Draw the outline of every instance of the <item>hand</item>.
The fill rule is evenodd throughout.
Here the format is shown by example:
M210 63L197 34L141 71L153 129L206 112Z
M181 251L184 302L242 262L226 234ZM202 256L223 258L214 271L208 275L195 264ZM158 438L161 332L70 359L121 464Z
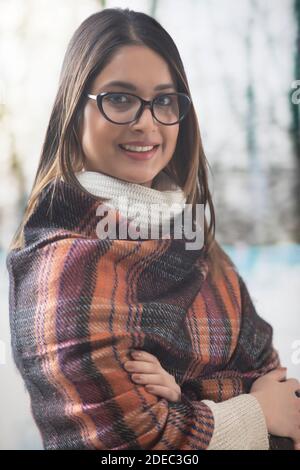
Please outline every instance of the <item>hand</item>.
M124 366L127 371L135 373L131 374L131 378L135 383L144 385L147 391L159 396L165 398L169 401L176 402L181 400L181 388L176 382L173 376L161 367L160 363L156 357L149 353L144 351L133 351L131 354L134 360L125 362Z
M254 395L258 400L264 413L268 430L270 434L286 437L293 439L295 450L300 450L300 401L295 392L300 389L299 381L295 378L286 380L286 370L279 368L273 370L256 380L251 387L250 394Z

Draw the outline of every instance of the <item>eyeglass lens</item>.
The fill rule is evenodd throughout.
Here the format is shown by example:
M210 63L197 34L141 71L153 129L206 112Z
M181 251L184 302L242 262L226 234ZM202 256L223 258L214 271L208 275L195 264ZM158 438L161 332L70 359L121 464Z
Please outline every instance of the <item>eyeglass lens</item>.
M140 100L136 97L125 93L110 93L103 97L102 104L103 110L107 117L113 121L120 123L123 123L134 120L141 104ZM185 95L165 94L160 96L154 101L153 108L154 115L158 121L168 124L176 123L185 113L189 105L189 100Z

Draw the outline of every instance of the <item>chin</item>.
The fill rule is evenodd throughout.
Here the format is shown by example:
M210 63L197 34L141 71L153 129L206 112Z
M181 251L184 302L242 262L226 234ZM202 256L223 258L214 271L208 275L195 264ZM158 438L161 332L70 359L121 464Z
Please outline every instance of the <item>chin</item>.
M151 186L153 179L156 175L155 174L153 175L151 174L150 176L140 177L137 174L135 178L132 174L130 175L125 175L123 176L119 175L117 176L118 178L131 183L138 184L146 186Z
M137 184L145 186L151 187L152 182L152 178L151 180L146 180L146 181L138 179L132 179L132 178L128 180L125 180L131 183L136 184Z

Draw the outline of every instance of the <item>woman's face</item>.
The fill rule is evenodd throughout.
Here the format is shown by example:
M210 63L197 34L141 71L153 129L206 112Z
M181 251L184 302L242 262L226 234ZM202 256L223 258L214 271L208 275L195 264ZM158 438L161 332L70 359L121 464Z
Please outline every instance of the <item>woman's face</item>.
M149 108L144 109L143 113L137 121L123 125L114 124L106 119L98 110L96 101L88 98L83 114L82 126L80 131L82 147L84 154L84 169L90 171L97 171L126 181L151 187L152 180L168 163L171 159L175 150L179 129L179 124L168 126L160 123L154 119ZM161 56L145 46L123 46L114 56L110 63L106 66L96 78L88 92L95 95L104 92L128 92L133 93L146 100L150 100L159 94L177 91L169 70L168 65ZM151 159L138 160L131 158L120 148L119 144L124 144L136 141L140 143L144 141L160 145ZM109 82L118 80L132 84L132 89L128 89L121 86L107 86ZM156 87L163 84L171 84L172 86L160 91L155 91Z

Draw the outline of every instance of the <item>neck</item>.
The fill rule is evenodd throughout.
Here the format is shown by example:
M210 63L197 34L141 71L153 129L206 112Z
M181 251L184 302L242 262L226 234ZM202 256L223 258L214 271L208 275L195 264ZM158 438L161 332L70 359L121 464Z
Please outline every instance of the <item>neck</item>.
M147 187L152 188L152 185L153 181L151 180L150 182L138 183L142 186L143 186Z

